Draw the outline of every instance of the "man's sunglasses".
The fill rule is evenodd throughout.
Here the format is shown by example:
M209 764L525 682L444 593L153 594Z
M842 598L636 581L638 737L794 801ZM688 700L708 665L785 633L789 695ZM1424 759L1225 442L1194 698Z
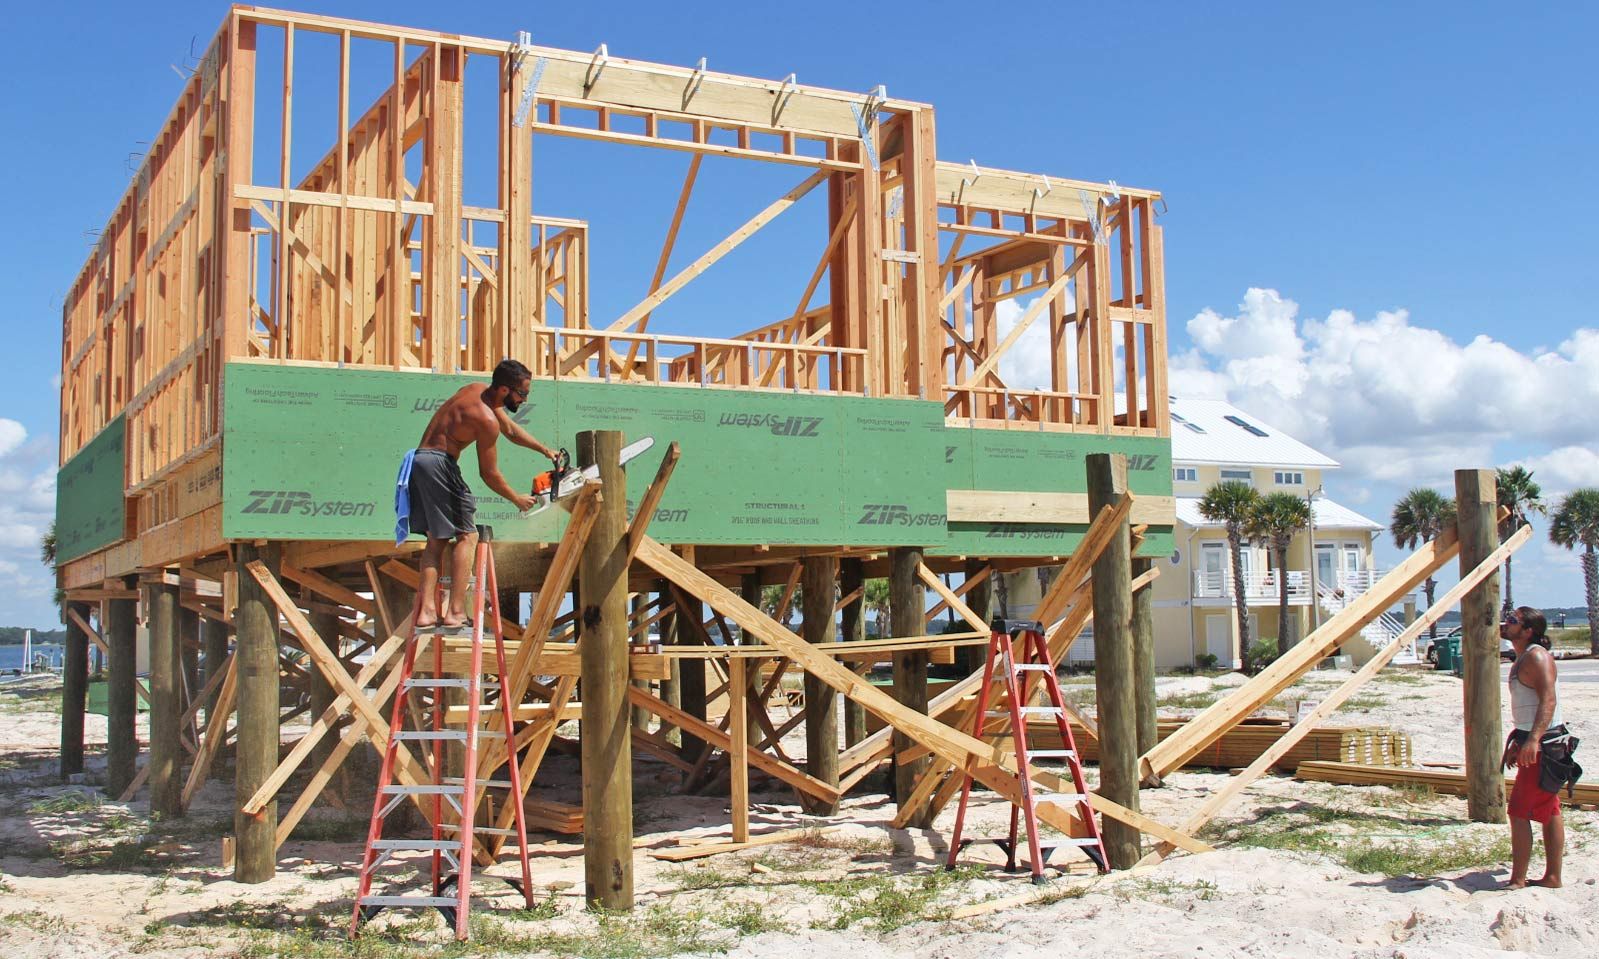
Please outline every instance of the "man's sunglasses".
M1520 625L1520 620L1514 615L1505 616L1504 625Z

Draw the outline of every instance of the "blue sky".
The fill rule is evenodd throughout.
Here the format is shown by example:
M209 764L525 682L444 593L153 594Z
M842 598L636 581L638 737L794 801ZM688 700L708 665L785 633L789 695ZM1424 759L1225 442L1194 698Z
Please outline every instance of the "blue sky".
M538 43L686 65L705 55L712 69L863 91L884 83L892 95L936 104L940 158L1163 190L1169 316L1177 388L1223 394L1345 461L1331 493L1379 520L1406 486L1449 482L1449 467L1529 461L1554 490L1599 483L1599 432L1582 406L1599 375L1599 342L1579 333L1599 326L1593 173L1599 142L1589 103L1594 87L1589 45L1599 21L1592 8L1412 4L1235 4L1212 10L1185 4L918 4L902 23L860 4L432 4L320 2L318 12L501 38L529 28ZM15 81L0 118L13 137L0 162L11 192L0 237L11 371L0 387L0 577L14 586L0 602L0 622L48 623L44 573L31 560L53 464L61 299L129 179L136 157L172 106L191 44L203 51L226 9L217 3L31 5L15 11L1 45ZM593 222L597 316L625 310L645 289L686 156L539 140L535 209ZM674 299L666 329L720 333L756 326L791 311L823 237L819 208L801 206ZM795 170L708 160L679 245L686 255L704 248L802 177ZM1581 601L1576 567L1538 546L1518 598L1554 605Z

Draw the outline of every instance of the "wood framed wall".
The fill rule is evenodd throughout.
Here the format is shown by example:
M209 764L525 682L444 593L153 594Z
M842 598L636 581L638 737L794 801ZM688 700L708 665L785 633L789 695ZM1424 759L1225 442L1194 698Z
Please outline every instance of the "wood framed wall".
M539 377L926 399L942 402L950 422L986 427L1167 436L1164 299L1158 193L939 160L933 107L872 92L848 92L580 52L260 8L229 11L67 296L63 314L60 459L64 464L120 413L127 412L127 539L106 569L148 568L218 547L223 365L232 360L446 372L487 372L504 355L522 356ZM554 136L670 150L693 157L646 299L613 318L590 315L589 224L535 213L534 138ZM660 306L766 225L814 193L827 205L827 234L794 261L805 290L792 314L732 336L650 326ZM794 170L794 186L680 270L666 270L703 156L777 164ZM466 149L463 115L469 84L494 83L495 148ZM1018 344L1047 330L1050 358L1048 382L1009 382ZM465 205L462 176L494 165L495 206ZM309 82L304 71L313 50L336 57L336 84ZM308 138L295 116L331 117L320 134ZM1031 299L1017 322L1004 320L1005 303ZM89 564L70 578L85 581L100 567Z

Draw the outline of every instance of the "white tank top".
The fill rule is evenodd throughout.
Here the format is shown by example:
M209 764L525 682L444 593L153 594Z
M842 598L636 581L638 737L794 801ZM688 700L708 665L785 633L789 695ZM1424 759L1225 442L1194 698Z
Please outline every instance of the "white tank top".
M1529 731L1534 727L1540 697L1535 689L1521 681L1518 675L1520 660L1512 669L1509 683L1514 727L1519 730ZM1557 697L1553 713L1548 728L1552 729L1563 724L1563 720Z

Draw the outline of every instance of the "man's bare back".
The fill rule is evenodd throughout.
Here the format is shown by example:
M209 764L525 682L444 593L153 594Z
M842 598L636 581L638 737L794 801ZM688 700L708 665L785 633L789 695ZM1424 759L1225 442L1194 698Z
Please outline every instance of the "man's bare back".
M484 401L485 388L480 384L470 384L457 391L433 415L424 431L418 448L443 450L453 458L458 456L465 447L486 439L492 443L499 434L499 425L494 413Z
M498 468L497 440L503 435L509 442L553 458L556 454L509 418L529 397L531 382L528 368L509 358L497 366L490 385L472 384L459 389L432 415L409 464L410 531L428 536L420 564L418 627L431 627L439 622L452 627L465 622L464 602L475 540L475 497L461 474L457 458L467 446L475 445L479 476L486 486L524 512L536 503L532 497L514 489ZM454 571L447 608L442 618L434 600L446 547L450 548L450 568Z

